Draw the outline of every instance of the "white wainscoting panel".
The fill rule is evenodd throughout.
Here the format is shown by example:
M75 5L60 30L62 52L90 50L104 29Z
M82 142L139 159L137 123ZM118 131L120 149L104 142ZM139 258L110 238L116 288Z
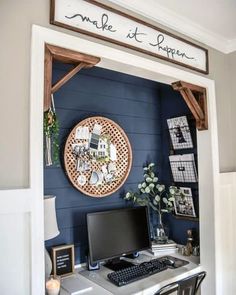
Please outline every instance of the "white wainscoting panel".
M217 294L224 294L231 295L236 294L236 283L235 279L236 267L236 257L235 253L236 237L236 172L230 173L220 173L220 188L217 201L216 199L216 212L217 216L216 221L216 242L220 247L216 253L216 274Z
M8 213L0 215L0 253L1 269L0 284L1 288L0 293L3 295L29 295L30 293L30 223L30 218L29 213L22 213Z

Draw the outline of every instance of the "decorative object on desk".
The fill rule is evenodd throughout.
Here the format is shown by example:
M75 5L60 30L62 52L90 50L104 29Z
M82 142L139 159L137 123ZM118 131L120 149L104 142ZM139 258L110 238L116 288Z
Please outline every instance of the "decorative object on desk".
M46 166L50 166L54 164L57 165L59 164L59 145L58 141L59 131L59 124L58 119L56 113L54 102L53 95L51 95L51 107L45 112L44 113L44 126L45 146L44 152L45 154L45 162Z
M52 251L53 269L53 275L61 276L65 276L70 275L74 273L74 246L75 245L72 244L68 245L64 245L60 246L52 247Z
M167 122L171 139L173 148L174 150L190 148L193 148L193 144L189 127L188 123L187 118L186 116L180 116L182 117L170 118L172 119L167 119Z
M187 243L186 245L184 254L187 256L190 256L193 252L193 248L192 244L193 240L192 231L193 230L189 229L187 231Z
M194 183L192 182L197 182L197 172L195 164L194 155L194 154L190 153L192 154L177 155L173 155L169 156L169 159L172 173L174 181L177 182L189 182Z
M45 195L44 198L44 240L46 241L56 237L61 232L59 232L57 223L55 207L55 201L56 197L51 195ZM52 264L51 259L48 252L45 247L45 276L47 279L50 275L52 270Z
M193 256L200 256L200 246L197 246L193 247L193 254L192 252Z
M154 216L156 216L158 222L154 228L153 226L153 238L156 242L161 243L165 243L168 239L164 226L162 222L162 217L163 213L169 213L173 211L174 205L175 196L181 194L181 191L177 187L173 186L166 187L165 185L158 183L158 178L154 171L155 163L151 163L143 168L144 172L144 181L138 185L139 192L134 192L130 191L126 193L124 199L129 201L133 201L133 203L143 206L149 206L149 211L155 212Z
M152 225L153 235L154 242L155 241L160 244L164 244L167 243L169 235L169 228L163 223L162 218L162 214L159 214L158 216L157 223L154 222Z
M185 253L185 246L181 245L178 245L178 252L182 255L186 254Z
M165 244L160 244L155 242L157 241L152 241L152 249L164 249L171 248L175 247L176 249L177 245L174 241L169 239Z
M58 295L60 291L60 277L56 276L49 276L51 277L47 280L46 281L46 289L47 295Z
M193 200L192 195L191 188L187 187L180 187L180 192L181 190L182 194L176 195L175 198L174 204L175 210L175 214L180 216L195 217L196 217Z
M161 254L165 252L171 253L175 253L178 252L177 244L172 240L167 240L165 244L161 244L154 241L152 241L152 246L150 250L149 251L152 255L156 256Z
M73 186L82 192L83 194L94 197L105 197L115 192L123 185L127 178L131 169L132 161L132 150L128 138L122 128L110 119L103 117L89 117L76 125L70 133L65 144L64 159L66 172Z

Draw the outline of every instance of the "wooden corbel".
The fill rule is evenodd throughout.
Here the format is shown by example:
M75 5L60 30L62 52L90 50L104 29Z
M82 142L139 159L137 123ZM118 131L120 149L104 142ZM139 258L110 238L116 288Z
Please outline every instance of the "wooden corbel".
M51 94L53 94L57 91L68 81L77 73L84 68L90 68L97 64L100 60L100 58L84 54L71 50L51 45L47 44L45 46L45 51L44 84L44 111L46 111L50 108L51 104ZM68 64L72 64L74 67L63 77L52 86L52 66L53 60L61 61Z
M206 89L202 87L192 84L181 81L179 81L172 83L173 90L179 91L188 106L194 117L196 121L196 128L199 130L207 130L208 128L208 123L207 106Z

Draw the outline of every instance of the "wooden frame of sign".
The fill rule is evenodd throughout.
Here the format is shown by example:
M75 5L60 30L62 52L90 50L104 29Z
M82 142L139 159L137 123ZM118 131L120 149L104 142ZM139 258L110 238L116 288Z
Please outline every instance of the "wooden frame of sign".
M69 245L65 245L52 247L51 251L52 255L53 275L57 276L61 276L61 277L69 275L74 273L74 262L75 258L74 253L74 246L75 245L71 244Z
M118 10L103 4L94 0L51 0L50 17L50 23L55 25L61 27L94 37L144 53L196 71L205 74L209 74L208 50L202 47L158 27Z

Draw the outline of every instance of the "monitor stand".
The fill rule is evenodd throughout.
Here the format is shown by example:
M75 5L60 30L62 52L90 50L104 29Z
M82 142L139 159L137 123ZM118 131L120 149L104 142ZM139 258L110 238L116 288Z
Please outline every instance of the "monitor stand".
M116 259L109 260L106 264L105 262L104 266L114 271L116 271L127 268L135 265L133 264L132 263L125 260L118 258L114 258Z

